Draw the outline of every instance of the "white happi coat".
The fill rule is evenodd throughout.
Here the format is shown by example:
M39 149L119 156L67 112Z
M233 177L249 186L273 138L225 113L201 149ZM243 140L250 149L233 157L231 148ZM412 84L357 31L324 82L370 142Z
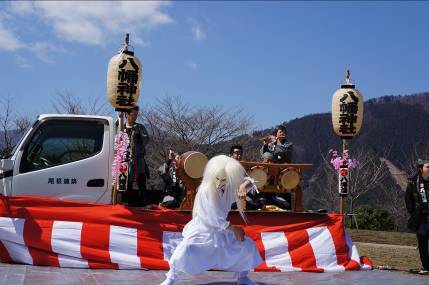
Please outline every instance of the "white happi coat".
M251 270L255 267L262 263L262 259L253 241L247 237L242 241L237 240L233 232L226 229L230 224L226 219L231 208L231 204L235 202L235 190L226 188L223 194L220 190L216 190L215 197L219 198L218 203L211 201L207 189L202 189L202 184L197 193L194 204L193 214L193 218L184 228L182 233L183 237L182 241L175 250L169 262L171 269L175 271L182 271L194 275L213 269L238 272Z

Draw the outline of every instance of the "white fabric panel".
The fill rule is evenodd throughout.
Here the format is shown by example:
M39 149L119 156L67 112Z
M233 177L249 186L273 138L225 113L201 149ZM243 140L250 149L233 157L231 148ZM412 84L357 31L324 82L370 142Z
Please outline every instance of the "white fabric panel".
M168 261L169 260L178 244L183 240L183 237L181 232L176 232L164 231L163 234L163 252L164 260Z
M81 253L81 235L82 227L83 223L79 222L54 221L53 225L52 232L51 244L53 252L57 253L60 266L61 267L84 268L88 268L88 262L82 258Z
M346 243L349 249L349 252L348 257L356 262L361 265L361 269L369 270L372 269L371 266L364 264L360 262L360 256L357 248L352 241L348 233L347 232L345 233Z
M14 218L0 217L0 239L7 250L10 256L14 262L28 264L33 264L33 260L29 252L28 248L25 244L23 236L25 220L24 219Z
M120 269L132 269L141 268L141 263L140 259L137 254L137 229L118 226L110 226L109 252L112 263L117 263Z
M301 271L300 268L293 267L290 255L288 251L288 242L284 232L262 232L261 235L262 240L265 250L265 259L267 266L273 266L282 271Z
M307 231L309 238L309 242L312 247L315 256L316 262L317 267L322 269L327 272L332 271L336 272L345 270L344 266L338 264L335 246L330 232L326 226L320 227L308 228Z

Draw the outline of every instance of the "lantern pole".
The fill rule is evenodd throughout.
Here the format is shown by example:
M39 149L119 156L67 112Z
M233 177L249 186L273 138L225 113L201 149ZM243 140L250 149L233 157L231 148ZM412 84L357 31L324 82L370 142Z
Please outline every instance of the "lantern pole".
M114 205L122 201L118 201L118 195L120 192L119 177L119 173L116 178L117 183L116 184L113 190L112 204ZM123 111L119 111L118 116L118 123L119 131L123 131L125 129L124 124L124 113ZM128 51L129 41L129 33L126 33L124 41L125 41L124 47L123 49L124 51ZM126 187L125 190L126 191L128 184L127 186L128 182L125 186Z
M339 201L339 210L340 214L344 214L345 210L345 196L341 195L340 194ZM343 138L342 141L342 156L344 157L345 154L348 150L348 143L347 139Z
M339 205L339 213L343 215L345 211L345 196L341 195L340 194ZM344 157L346 152L348 151L348 143L346 139L344 138L342 138L342 157ZM346 85L350 85L350 77L351 73L349 69L347 69L346 72Z
M125 38L125 43L124 50L128 51L126 50L128 50L129 42L129 33L126 33Z
M340 194L339 203L339 213L343 215L345 211L345 196L341 195ZM348 143L346 139L344 138L342 138L342 157L344 157L346 152L348 151ZM346 72L346 85L350 85L350 76L351 74L349 69L347 69Z

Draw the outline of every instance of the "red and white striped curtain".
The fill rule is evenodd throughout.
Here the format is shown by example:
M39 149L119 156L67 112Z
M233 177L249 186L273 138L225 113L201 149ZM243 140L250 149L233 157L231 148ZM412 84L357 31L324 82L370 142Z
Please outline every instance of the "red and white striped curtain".
M86 268L135 269L168 270L168 260L181 238L181 231L186 223L191 219L191 213L168 210L161 208L153 210L132 210L122 206L99 205L78 202L27 197L0 197L0 261L6 262L63 267ZM360 257L356 248L344 230L341 216L333 214L306 214L275 212L248 212L247 216L249 223L243 226L247 235L254 240L264 260L263 264L257 267L254 271L307 271L316 272L372 269L371 260L364 257ZM229 219L234 224L244 224L237 213L231 213Z

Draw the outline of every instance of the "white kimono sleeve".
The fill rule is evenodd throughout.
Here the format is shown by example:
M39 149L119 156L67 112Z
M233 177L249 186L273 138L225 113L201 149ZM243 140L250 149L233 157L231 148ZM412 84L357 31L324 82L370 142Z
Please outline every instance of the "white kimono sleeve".
M226 230L231 223L225 219L229 211L226 212L221 208L227 205L215 205L209 202L206 191L198 191L197 196L195 200L194 211L195 211L194 215L198 217L199 222L200 222L207 228Z
M252 185L251 186L246 188L246 193L250 193L249 192L253 194L259 193L259 192L255 183L255 180L249 176L245 176L244 179L245 181L249 181Z

